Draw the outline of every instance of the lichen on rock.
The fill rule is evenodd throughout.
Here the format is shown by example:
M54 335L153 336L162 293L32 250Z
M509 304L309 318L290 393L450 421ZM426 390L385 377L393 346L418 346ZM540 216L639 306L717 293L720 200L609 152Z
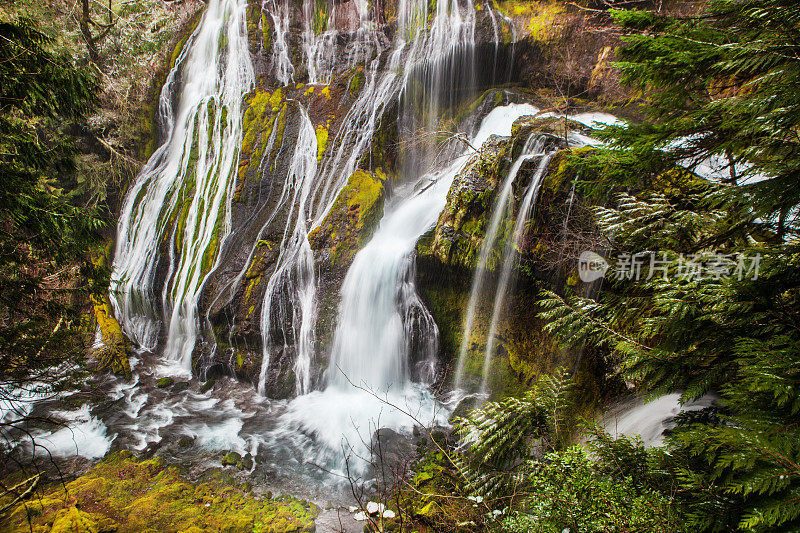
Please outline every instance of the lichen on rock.
M371 173L365 170L357 170L349 178L346 186L341 190L328 214L318 228L308 236L313 250L322 252L331 264L340 267L346 267L360 247L368 240L382 215L385 192L384 183L386 175L378 169Z
M508 155L511 145L507 138L493 136L483 146L480 154L474 156L462 171L455 178L448 194L447 203L439 219L428 251L437 257L443 264L456 265L467 268L473 268L477 261L477 255L483 240L494 195L504 169L510 162Z

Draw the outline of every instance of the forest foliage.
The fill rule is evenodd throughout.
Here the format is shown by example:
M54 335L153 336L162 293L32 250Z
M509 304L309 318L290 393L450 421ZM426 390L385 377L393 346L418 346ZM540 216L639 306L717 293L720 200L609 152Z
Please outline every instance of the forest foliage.
M47 396L73 383L83 357L81 329L83 314L82 304L91 288L82 280L97 279L88 251L101 224L77 180L75 136L69 130L94 110L97 104L98 80L93 73L78 68L69 53L53 51L53 39L40 31L33 20L21 18L14 21L0 21L0 137L0 321L0 399L4 407L0 430L3 440L18 438L30 418L27 407L17 400L22 396Z
M607 278L596 298L545 292L541 311L550 332L568 346L601 346L612 369L648 396L679 391L685 401L711 394L716 398L711 408L681 415L664 448L646 449L640 442L613 438L590 426L585 430L592 444L576 447L569 437L572 387L567 372L545 379L524 396L487 404L460 421L460 445L450 456L442 452L425 467L450 481L438 484L460 502L476 502L464 512L470 523L506 531L787 531L800 529L800 226L800 6L793 0L712 0L700 15L675 16L640 10L616 10L611 13L625 35L617 64L627 84L643 93L645 122L624 127L608 126L600 134L606 145L573 161L587 181L578 184L583 193L604 201L595 211L597 225L615 247L608 254L641 253L644 260L638 277ZM75 279L98 279L87 253L99 224L91 194L78 181L74 128L98 109L103 69L85 68L27 18L0 21L0 272L0 395L41 382L55 383L79 355L80 296L93 289ZM711 158L722 170L712 179L699 173ZM758 268L735 274L741 259L758 260ZM0 431L12 431L21 419L10 416L0 422ZM93 64L103 64L103 48L88 51ZM685 262L690 256L695 268L686 276Z

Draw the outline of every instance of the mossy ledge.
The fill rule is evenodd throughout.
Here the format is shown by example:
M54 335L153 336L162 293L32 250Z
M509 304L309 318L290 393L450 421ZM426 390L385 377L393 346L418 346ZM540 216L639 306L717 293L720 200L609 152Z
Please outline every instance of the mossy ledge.
M57 484L40 492L33 498L19 505L0 521L0 529L9 533L46 532L52 533L75 532L97 533L184 532L200 533L223 532L233 533L244 532L273 533L315 531L314 521L319 512L318 506L291 497L259 498L249 492L247 487L231 483L227 475L219 471L211 475L209 482L193 483L184 478L177 467L167 467L160 458L138 461L127 450L110 455L86 474L65 485Z
M349 178L347 184L338 195L330 212L319 227L310 234L309 239L313 250L323 250L332 265L346 267L360 247L365 244L382 216L385 191L383 183L387 177L379 168L372 173L362 170L355 171Z
M129 379L131 375L131 369L129 361L129 356L131 352L131 345L129 340L123 332L119 323L115 318L107 295L101 297L96 295L91 297L95 317L103 345L92 353L98 362L98 369L102 371L108 371Z

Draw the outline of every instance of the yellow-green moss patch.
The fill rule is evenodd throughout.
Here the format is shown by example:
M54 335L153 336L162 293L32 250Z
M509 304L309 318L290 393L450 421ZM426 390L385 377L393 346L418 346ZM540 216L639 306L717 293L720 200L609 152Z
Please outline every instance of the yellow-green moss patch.
M94 353L98 361L99 370L107 370L130 379L131 372L129 357L131 350L130 342L123 332L120 325L114 316L107 296L98 296L94 295L91 297L95 318L100 331L103 346Z
M286 497L274 499L255 497L243 487L225 482L221 473L208 483L195 484L187 481L176 467L166 467L160 458L137 462L129 452L123 451L109 456L85 475L63 486L58 485L13 510L0 524L0 529L9 533L36 532L101 532L135 533L147 531L168 532L250 532L277 533L295 531L313 531L318 509L315 505Z
M312 247L316 250L328 248L330 261L343 267L350 261L355 253L366 241L382 215L384 195L383 181L387 178L379 168L374 174L364 170L358 170L351 175L347 184L338 195L330 212L320 226L309 236Z
M317 158L320 162L327 146L329 132L326 125L317 125L315 129L317 141Z

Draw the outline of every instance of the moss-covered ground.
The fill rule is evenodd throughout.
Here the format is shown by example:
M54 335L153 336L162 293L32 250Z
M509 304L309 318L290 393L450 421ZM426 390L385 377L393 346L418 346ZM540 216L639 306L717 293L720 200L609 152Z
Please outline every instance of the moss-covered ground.
M177 467L167 467L160 458L141 461L135 459L130 452L123 451L110 455L86 474L64 485L59 484L42 490L34 497L17 506L8 514L0 519L0 530L9 532L62 533L143 533L182 532L191 533L230 532L276 533L313 530L318 507L290 497L260 498L249 492L247 487L234 484L220 473L203 483L192 483L183 476Z

